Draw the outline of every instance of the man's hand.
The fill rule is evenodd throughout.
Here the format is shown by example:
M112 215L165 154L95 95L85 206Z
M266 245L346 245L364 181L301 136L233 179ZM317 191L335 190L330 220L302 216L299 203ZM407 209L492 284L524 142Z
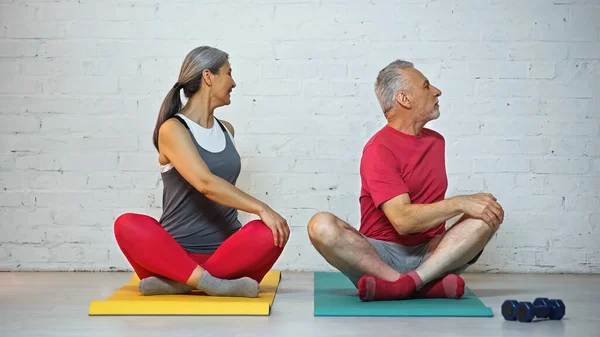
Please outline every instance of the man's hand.
M269 207L265 205L265 208L260 211L258 215L265 224L268 227L272 230L274 238L274 244L279 247L284 248L288 240L290 234L290 230L286 220L280 215Z
M491 193L480 193L472 195L459 196L459 204L462 211L471 217L480 219L486 222L492 229L497 230L499 226L503 221L504 217L504 211L501 205L498 203L496 198Z

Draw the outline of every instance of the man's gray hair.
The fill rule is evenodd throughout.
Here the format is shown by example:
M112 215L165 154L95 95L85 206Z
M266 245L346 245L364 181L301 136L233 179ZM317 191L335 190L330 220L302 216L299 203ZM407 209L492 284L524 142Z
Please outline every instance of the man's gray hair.
M407 78L401 69L412 68L414 67L413 63L399 59L392 62L380 71L377 77L375 85L375 94L384 113L385 113L395 107L396 101L395 97L397 92L401 90L408 90Z

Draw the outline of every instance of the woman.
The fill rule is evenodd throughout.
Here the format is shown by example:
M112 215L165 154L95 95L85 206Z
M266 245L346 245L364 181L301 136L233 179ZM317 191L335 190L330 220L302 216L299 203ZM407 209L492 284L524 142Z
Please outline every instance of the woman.
M129 213L119 216L115 222L115 237L120 248L140 279L140 290L144 295L181 294L198 289L210 295L225 296L254 297L258 295L259 283L279 257L288 239L290 232L286 220L264 203L237 189L235 184L240 172L241 161L233 143L234 129L230 123L214 118L214 110L218 107L230 104L230 93L236 85L232 77L228 54L215 48L204 46L192 50L184 60L178 80L163 101L153 135L153 142L159 154L163 184L163 214L158 221L146 215ZM258 215L261 220L254 220L242 227L238 219L238 209ZM183 108L180 96L181 89L189 100Z

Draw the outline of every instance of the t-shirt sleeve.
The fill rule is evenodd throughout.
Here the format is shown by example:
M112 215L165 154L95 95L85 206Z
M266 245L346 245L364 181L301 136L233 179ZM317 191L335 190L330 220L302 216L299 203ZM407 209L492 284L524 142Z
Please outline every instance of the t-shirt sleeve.
M379 208L381 204L399 195L410 192L402 178L397 165L397 160L391 151L383 145L374 145L365 149L361 162L360 174L367 187L369 193L376 207Z

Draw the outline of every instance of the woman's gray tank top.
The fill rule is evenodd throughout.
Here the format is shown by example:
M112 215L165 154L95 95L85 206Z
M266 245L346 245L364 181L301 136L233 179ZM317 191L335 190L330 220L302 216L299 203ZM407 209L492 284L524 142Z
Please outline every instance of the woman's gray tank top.
M242 227L238 219L238 210L213 202L187 182L174 167L161 174L163 182L163 212L159 221L165 230L188 252L200 254L211 254L230 236ZM223 124L215 118L225 135L226 145L223 151L216 153L210 152L201 147L195 139L186 122L180 116L173 116L187 128L199 154L213 174L235 185L241 169L241 159Z

